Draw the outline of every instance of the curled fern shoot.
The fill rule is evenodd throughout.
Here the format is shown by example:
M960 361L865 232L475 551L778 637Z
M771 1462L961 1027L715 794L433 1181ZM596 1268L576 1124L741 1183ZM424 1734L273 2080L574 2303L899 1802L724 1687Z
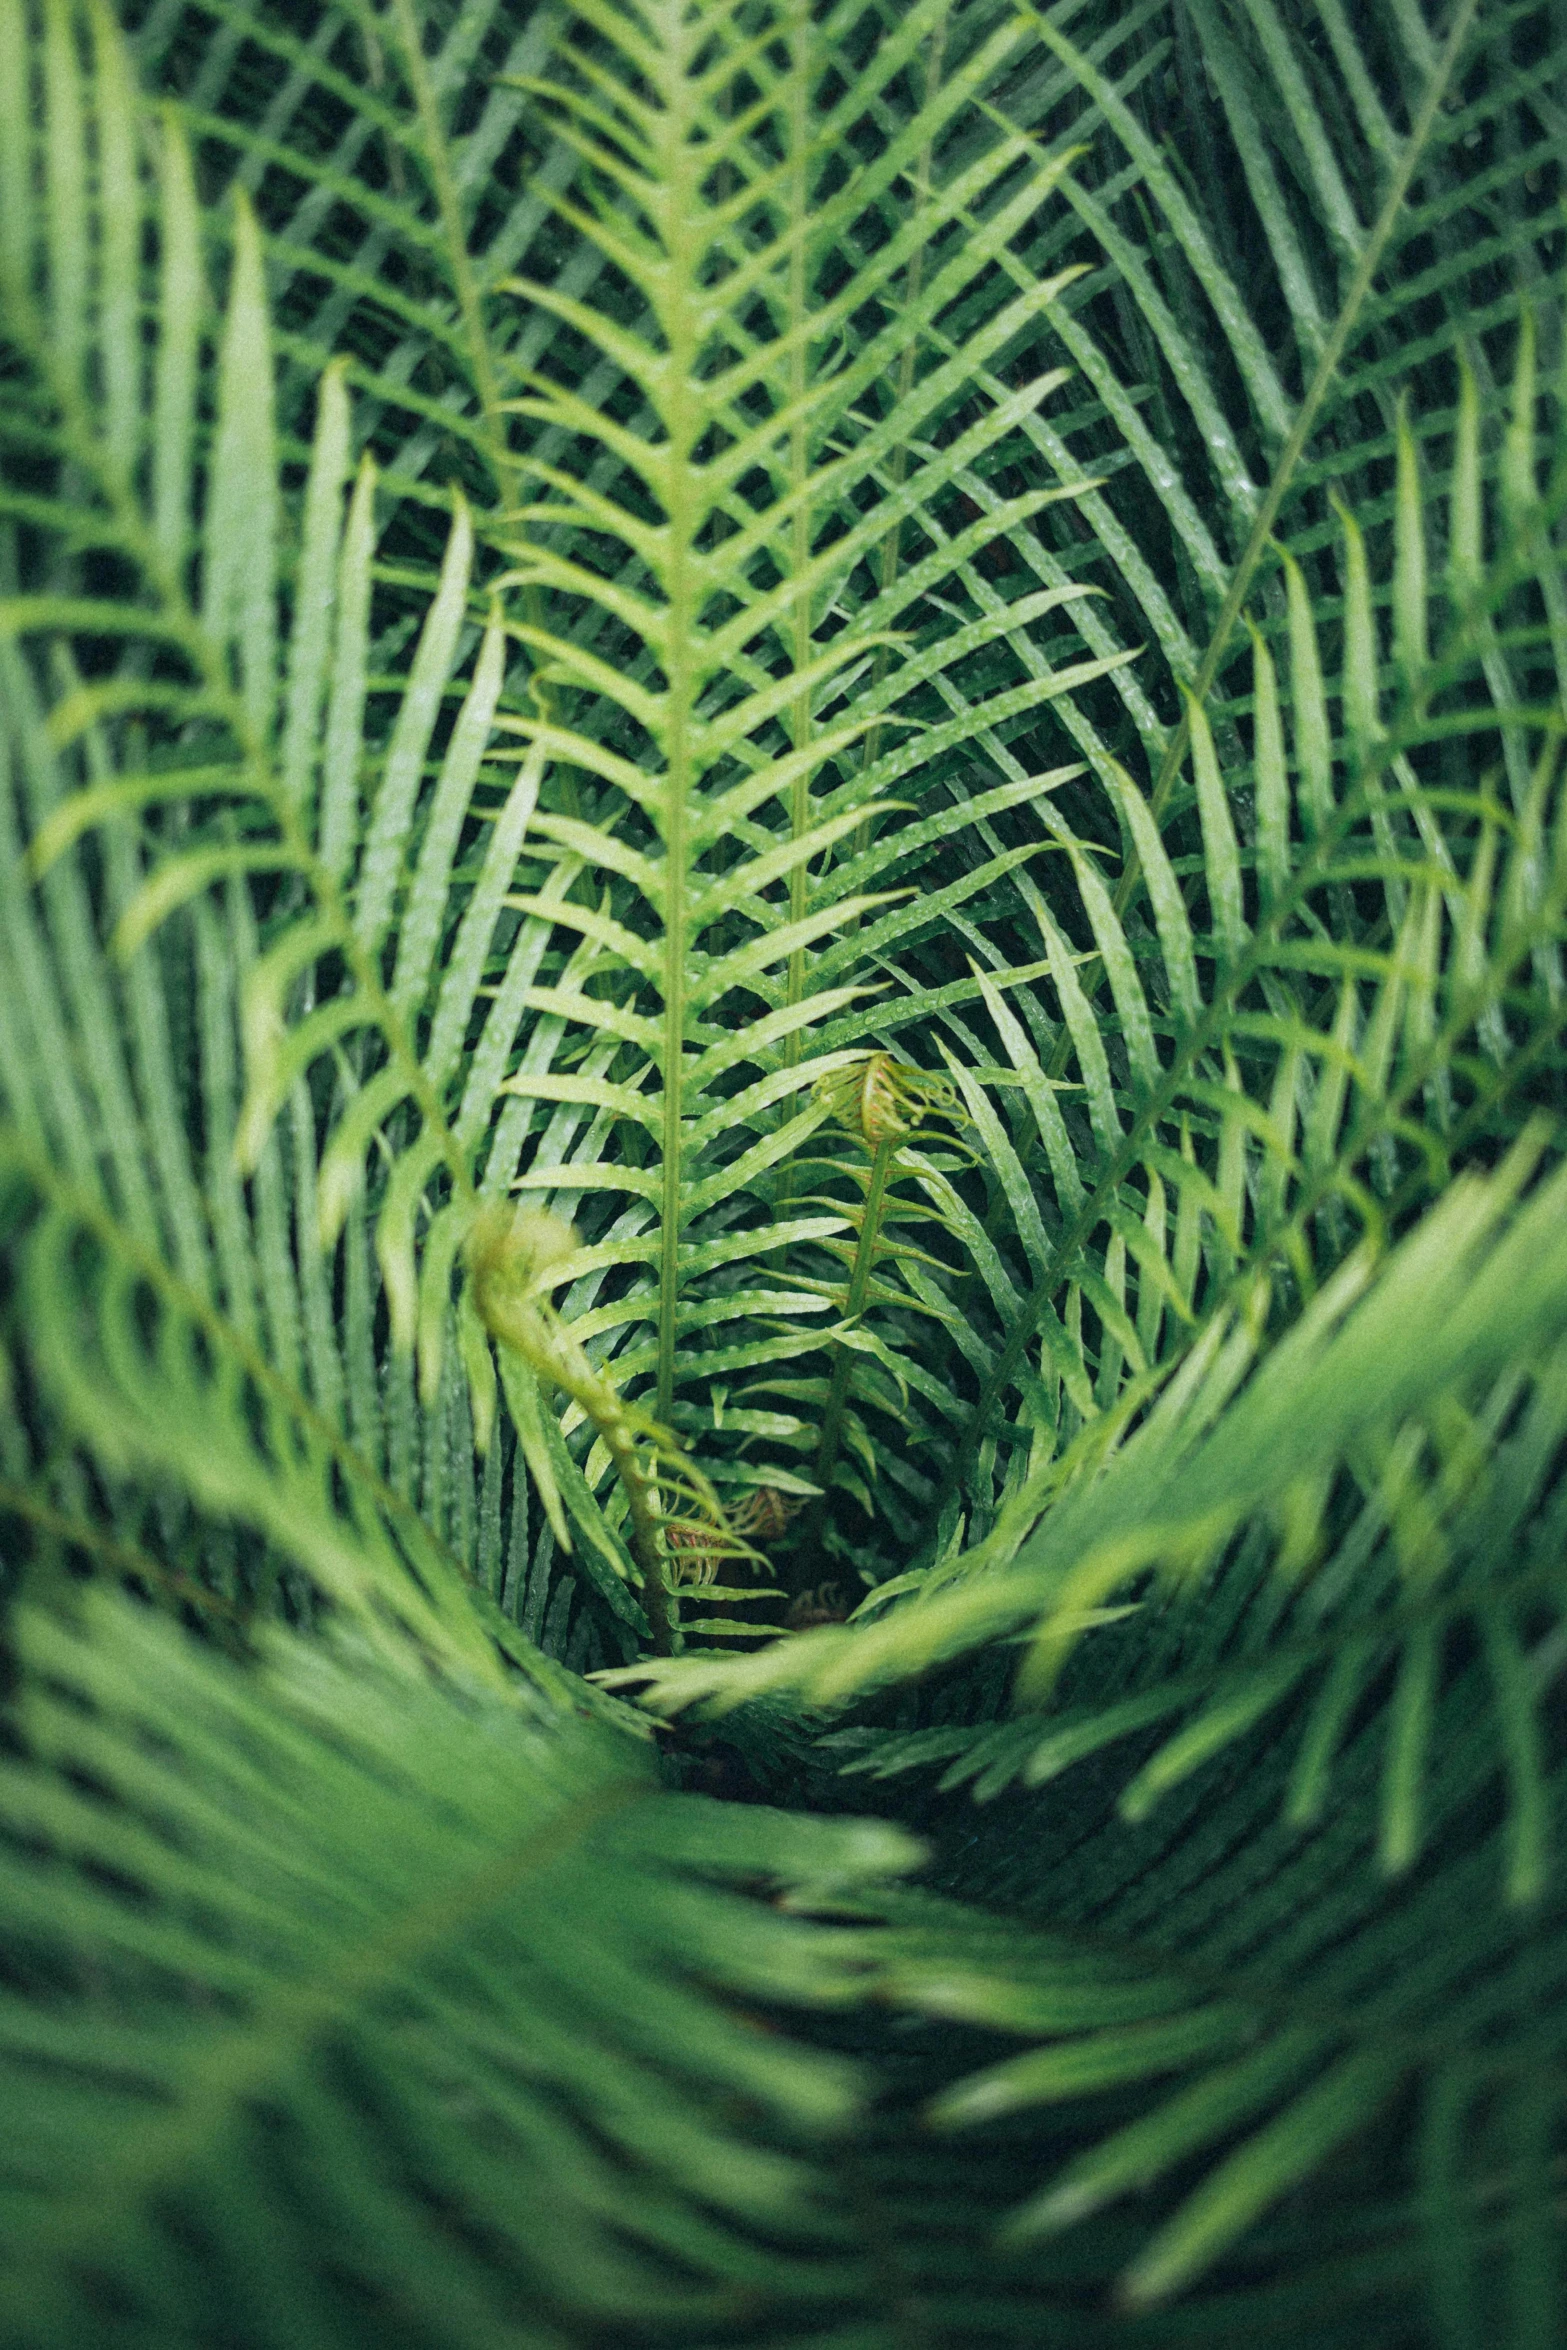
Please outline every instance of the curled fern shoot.
M844 1441L858 1344L863 1344L862 1321L873 1297L873 1278L878 1262L910 1252L887 1237L887 1225L894 1216L929 1212L898 1200L894 1188L899 1179L919 1171L902 1156L909 1144L946 1126L968 1122L952 1082L877 1049L818 1080L814 1095L836 1125L859 1142L867 1155L865 1164L846 1168L862 1190L861 1204L851 1216L856 1238L848 1255L849 1277L841 1298L842 1325L835 1336L813 1472L822 1496L807 1519L806 1540L819 1542L825 1528L827 1505Z
M549 1301L552 1269L574 1253L576 1235L561 1219L543 1211L512 1211L494 1204L481 1212L466 1243L470 1293L477 1319L502 1352L508 1399L534 1474L547 1497L556 1491L553 1470L532 1399L522 1382L528 1377L563 1390L599 1433L624 1492L654 1654L670 1655L674 1634L667 1585L668 1580L711 1581L721 1561L754 1562L761 1556L736 1530L710 1484L670 1431L623 1398L595 1366ZM557 1538L570 1545L556 1498Z

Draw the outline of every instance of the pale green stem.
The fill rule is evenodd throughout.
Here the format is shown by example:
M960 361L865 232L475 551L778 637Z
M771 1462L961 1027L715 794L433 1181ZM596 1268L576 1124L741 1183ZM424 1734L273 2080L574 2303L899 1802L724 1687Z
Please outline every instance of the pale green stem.
M845 1306L845 1321L854 1322L863 1312L867 1301L891 1172L898 1145L896 1137L875 1146ZM815 1506L813 1517L825 1511L825 1493L841 1447L841 1437L853 1364L853 1350L839 1344L834 1351L834 1361L822 1423L813 1480L823 1488L824 1499Z
M660 1523L652 1498L654 1478L648 1471L624 1419L609 1423L599 1422L599 1430L628 1499L634 1550L641 1572L641 1594L648 1623L652 1653L662 1657L672 1654L672 1631L668 1598L664 1578Z
M632 1547L641 1573L641 1590L654 1654L671 1654L671 1624L664 1575L660 1517L653 1497L657 1479L657 1448L650 1463L637 1445L637 1424L614 1388L601 1376L553 1313L532 1301L518 1302L494 1285L481 1269L475 1275L474 1298L480 1318L495 1342L521 1358L541 1381L562 1389L590 1421L605 1445L627 1497L632 1529Z
M599 1379L573 1380L547 1355L540 1358L541 1365L572 1397L592 1421L604 1443L627 1497L632 1531L632 1546L641 1574L641 1594L647 1618L652 1652L663 1657L672 1654L672 1628L665 1580L659 1514L653 1499L657 1463L650 1467L637 1446L634 1429L615 1392Z

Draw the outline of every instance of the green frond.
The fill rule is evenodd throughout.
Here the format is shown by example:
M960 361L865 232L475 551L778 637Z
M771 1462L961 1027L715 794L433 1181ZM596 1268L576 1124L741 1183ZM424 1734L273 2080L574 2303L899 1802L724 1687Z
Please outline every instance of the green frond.
M1560 1170L1531 1193L1512 1224L1503 1224L1543 1137L1535 1136L1491 1179L1458 1182L1374 1273L1369 1250L1352 1255L1255 1371L1263 1325L1258 1311L1211 1322L1140 1427L1109 1460L1074 1478L1050 1464L1023 1483L989 1540L930 1573L904 1603L739 1664L709 1657L627 1667L612 1682L645 1681L661 1709L712 1700L731 1706L761 1687L793 1686L822 1705L1030 1625L1034 1645L1022 1664L1019 1695L1036 1703L1050 1694L1084 1614L1151 1569L1184 1580L1201 1576L1254 1521L1288 1591L1313 1570L1302 1608L1325 1655L1333 1646L1318 1620L1333 1598L1354 1603L1334 1638L1362 1645L1372 1559L1379 1556L1390 1574L1379 1605L1418 1625L1442 1588L1442 1615L1491 1603L1457 1597L1465 1579L1444 1520L1451 1509L1485 1588L1503 1567L1474 1479L1488 1454L1473 1443L1467 1470L1443 1493L1442 1457L1471 1412L1520 1410L1543 1352L1538 1428L1554 1427L1555 1357L1567 1264L1558 1244L1564 1188ZM1279 1627L1267 1628L1270 1704L1289 1692L1298 1672L1277 1686ZM1180 1774L1169 1760L1155 1768L1146 1797ZM1496 1507L1513 1507L1510 1479L1499 1472ZM1419 1464L1428 1445L1435 1454L1428 1494ZM1360 1571L1348 1566L1331 1571L1340 1541ZM1180 1758L1184 1768L1206 1758L1201 1741ZM1340 1475L1343 1519L1329 1508Z
M27 1764L5 1766L4 1938L11 1984L0 2040L12 2137L0 2192L8 2250L3 2302L8 2337L33 2346L98 2338L107 2299L118 2339L171 2340L194 2309L241 2310L257 2341L337 2344L366 2335L368 2304L383 2304L397 2325L468 2342L564 2342L583 2324L713 2324L734 2306L785 2302L824 2253L852 2289L854 2256L820 2202L808 2141L851 2117L859 2090L851 2067L755 2030L751 2002L847 2003L858 1996L855 1956L834 1936L744 1894L761 1876L779 1893L872 1880L916 1856L913 1840L878 1823L805 1823L663 1790L644 1741L559 1693L519 1705L496 1692L391 1677L366 1651L278 1639L259 1677L192 1651L176 1631L123 1602L89 1606L79 1628L36 1613L21 1625ZM790 2154L741 2117L766 2114L797 2136ZM686 1972L693 1936L704 1949L700 1987ZM20 1993L52 1974L47 2006Z
M396 719L373 750L365 738L372 474L364 468L344 518L351 420L339 370L326 373L279 658L279 516L259 244L243 218L216 359L216 421L210 450L193 437L197 247L193 192L177 129L136 123L124 58L103 18L84 61L62 16L39 138L87 125L97 154L129 174L61 216L34 212L29 180L11 189L6 322L19 360L11 432L33 404L61 439L53 491L33 497L27 525L56 571L99 543L113 548L126 591L112 606L17 585L4 613L8 943L5 1152L25 1206L28 1314L40 1317L35 1367L55 1419L16 1467L20 1514L33 1528L70 1523L79 1549L145 1554L141 1523L161 1489L262 1547L253 1564L191 1527L173 1588L244 1617L278 1587L328 1598L382 1640L396 1624L429 1648L495 1673L493 1635L475 1613L475 1572L498 1593L504 1561L474 1558L480 1465L464 1463L440 1500L453 1400L441 1376L449 1287L426 1334L426 1511L417 1508L412 1397L383 1431L358 1224L323 1266L307 1235L338 1239L364 1173L364 1150L411 1093L462 1106L474 1008L538 779L527 765L492 823L490 864L461 892L454 956L438 970L436 942L451 919L450 855L471 808L500 679L500 634L490 630L440 762L391 971L371 962L360 926L384 927L408 801L418 792L463 621L471 541L463 520ZM412 1340L418 1200L391 1182L376 1234L392 1324ZM153 240L155 340L125 355L109 271L128 221ZM64 1494L81 1476L78 1443L121 1493L108 1510ZM364 1060L361 1031L373 1024L402 1044L402 1087ZM425 1064L394 1031L414 999L430 1021ZM372 757L384 760L358 870L361 793ZM86 285L74 344L57 333L59 302ZM319 966L348 961L348 980L311 1008ZM284 897L260 913L246 886L282 874ZM443 1164L466 1179L471 1156L443 1129ZM346 1281L352 1331L334 1326L333 1288ZM113 667L94 650L112 619Z
M1561 2329L1561 1476L1567 1300L1563 1171L1562 23L1545 0L1041 0L574 0L519 12L491 0L0 0L0 1525L7 1667L0 1860L6 2337L39 2344L519 2343L644 2350L1135 2350L1136 2344L1557 2350ZM857 1796L929 1839L925 1888L887 1889L917 1852L903 1829L823 1817Z

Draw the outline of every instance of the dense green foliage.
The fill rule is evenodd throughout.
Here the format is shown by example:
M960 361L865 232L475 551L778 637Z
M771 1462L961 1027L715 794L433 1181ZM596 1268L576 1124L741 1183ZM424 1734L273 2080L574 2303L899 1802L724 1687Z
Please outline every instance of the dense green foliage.
M1547 2350L1566 2341L1567 1039L1567 352L1562 301L1567 19L1556 0L910 0L0 0L0 1592L0 2338L22 2350L940 2349L1154 2344Z

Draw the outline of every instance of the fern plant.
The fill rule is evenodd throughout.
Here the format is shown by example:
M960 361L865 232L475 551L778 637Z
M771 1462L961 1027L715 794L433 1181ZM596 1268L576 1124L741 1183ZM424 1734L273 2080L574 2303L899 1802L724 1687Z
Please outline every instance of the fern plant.
M1561 24L1549 4L1268 1L549 4L0 0L0 889L8 1715L0 1788L3 2333L20 2344L939 2344L1319 2340L1542 2350L1561 2339L1567 1920L1561 1893L1563 1050Z

